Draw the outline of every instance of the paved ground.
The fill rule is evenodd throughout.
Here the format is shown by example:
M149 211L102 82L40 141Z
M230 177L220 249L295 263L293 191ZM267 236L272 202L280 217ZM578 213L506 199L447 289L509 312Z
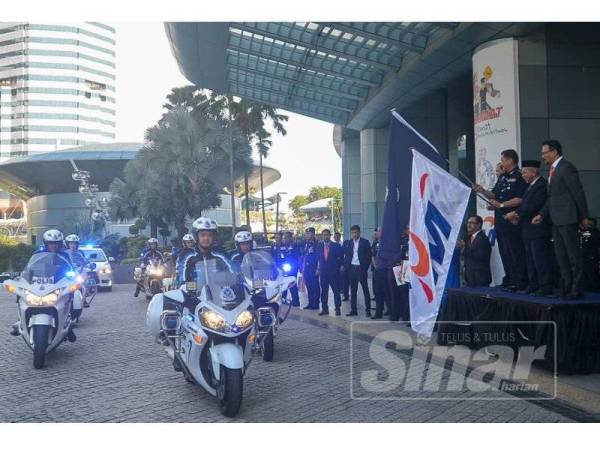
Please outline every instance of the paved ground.
M133 285L116 285L113 293L100 293L91 309L85 310L78 330L76 343L65 343L49 356L45 370L37 371L32 368L32 355L22 340L6 335L0 341L0 422L207 422L228 421L220 414L215 400L200 388L185 382L182 376L174 371L162 348L155 343L144 328L146 300L132 298ZM353 400L350 395L350 342L347 333L337 326L312 320L314 313L295 311L277 338L275 360L268 364L258 357L253 361L245 378L243 406L237 421L258 422L555 422L598 419L556 401L524 401L506 394L506 401L469 400L473 394L460 391L452 401L428 400ZM3 292L0 296L0 333L4 333L15 318L16 308L12 297ZM364 339L356 339L354 368L364 368L369 343Z

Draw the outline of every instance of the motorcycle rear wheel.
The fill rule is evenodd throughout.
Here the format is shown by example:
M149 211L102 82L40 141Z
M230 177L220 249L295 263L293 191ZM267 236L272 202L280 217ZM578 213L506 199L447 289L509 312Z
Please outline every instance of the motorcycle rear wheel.
M33 365L35 369L42 369L45 364L46 351L48 346L49 329L49 325L35 325L32 327L33 339Z
M217 389L217 396L219 400L222 414L227 417L235 417L239 411L241 406L243 390L243 376L242 369L231 369L221 366L221 369L219 385Z

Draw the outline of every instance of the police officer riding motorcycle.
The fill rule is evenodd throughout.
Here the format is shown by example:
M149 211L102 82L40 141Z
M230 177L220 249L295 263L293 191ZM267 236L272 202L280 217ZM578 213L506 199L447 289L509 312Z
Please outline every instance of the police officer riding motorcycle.
M182 239L183 244L183 248L178 252L177 257L175 262L176 280L176 287L178 287L185 281L184 277L185 265L188 258L192 256L197 254L194 237L190 234L185 234Z
M66 236L65 241L67 248L66 252L69 256L74 267L79 274L78 276L78 280L81 284L81 294L83 298L83 307L85 308L89 307L98 290L99 279L97 273L94 271L95 267L94 263L89 264L83 252L79 249L80 239L77 234L73 234Z
M51 229L44 232L43 237L44 245L33 253L28 265L31 263L35 255L52 254L56 255L55 259L60 268L53 277L59 276L62 278L68 273L71 275L76 275L72 271L72 264L69 256L64 247L64 238L62 232L55 229ZM74 319L80 315L82 309L81 298L78 302L74 301L74 297L71 293L70 304L66 313L70 315L69 320ZM22 334L21 329L21 320L18 320L12 327L10 334L14 336L18 336ZM76 338L74 333L70 327L68 327L66 337L69 341L74 342ZM23 324L25 328L29 324ZM17 300L19 303L19 296Z
M145 291L148 298L150 294L155 294L152 289L159 289L156 287L160 284L162 290L162 281L164 274L164 258L162 254L158 249L158 240L155 238L150 238L147 242L148 247L140 256L140 267L135 269L134 274L134 278L137 282L134 297L138 297L141 290Z
M234 237L236 245L237 252L231 256L231 261L235 263L239 267L243 261L244 255L252 251L253 247L253 238L252 234L248 231L239 231Z
M214 250L214 243L217 224L213 219L201 217L193 222L192 226L196 239L196 254L187 257L184 268L184 285L179 289L155 295L149 305L146 319L147 327L160 343L167 346L167 353L173 360L174 369L182 373L188 382L199 385L219 400L222 413L229 417L235 416L240 408L243 390L243 377L252 356L252 350L255 339L252 303L243 286L241 276L233 271L229 260Z

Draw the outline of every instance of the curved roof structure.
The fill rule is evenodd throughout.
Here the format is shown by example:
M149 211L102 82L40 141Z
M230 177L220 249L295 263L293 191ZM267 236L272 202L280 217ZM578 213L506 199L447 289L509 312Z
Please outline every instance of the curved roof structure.
M472 50L487 40L518 35L532 29L537 24L515 23L364 22L254 22L186 23L179 22L164 24L172 51L184 76L198 86L251 99L356 130L386 124L389 119L389 109L403 107L445 83L459 72L470 70Z
M91 175L91 183L98 185L99 191L108 191L110 183L116 178L121 176L124 166L129 160L133 159L143 144L139 143L117 143L113 144L105 144L89 145L28 156L13 158L0 163L0 188L19 196L23 199L27 199L37 195L78 192L79 182L72 179L73 166L71 160L75 163L78 169L89 171ZM280 172L275 169L263 165L263 174L265 187L281 178ZM259 168L255 166L249 178L250 189L260 190Z

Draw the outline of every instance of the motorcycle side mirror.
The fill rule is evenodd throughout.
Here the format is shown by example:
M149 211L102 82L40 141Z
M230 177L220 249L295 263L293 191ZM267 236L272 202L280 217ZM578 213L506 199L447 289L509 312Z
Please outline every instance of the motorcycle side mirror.
M114 262L115 260L115 258L111 256L111 257L108 258L109 263L110 262Z

